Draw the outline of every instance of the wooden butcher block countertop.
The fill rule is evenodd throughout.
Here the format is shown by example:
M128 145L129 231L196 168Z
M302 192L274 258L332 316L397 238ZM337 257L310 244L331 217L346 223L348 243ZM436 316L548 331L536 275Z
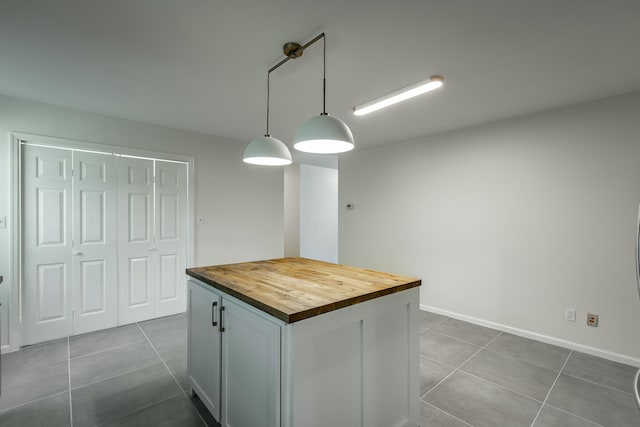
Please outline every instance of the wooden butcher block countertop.
M291 323L390 294L416 287L421 285L421 280L413 278L342 265L300 258L283 258L270 260L215 266L192 268L186 270L188 275L241 300L287 323Z

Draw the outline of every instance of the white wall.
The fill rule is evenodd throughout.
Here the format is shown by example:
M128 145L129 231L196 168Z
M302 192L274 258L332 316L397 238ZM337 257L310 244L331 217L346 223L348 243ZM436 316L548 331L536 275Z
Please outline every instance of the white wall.
M306 165L300 165L300 256L307 258L337 263L338 258L338 169Z
M340 262L422 278L421 304L446 313L640 366L640 301L636 287L634 250L636 219L640 197L640 92L571 107L451 132L417 140L343 155L340 165ZM600 314L600 326L596 329L585 326L586 311ZM577 323L566 322L563 318L565 307L577 308ZM356 204L353 212L343 209L348 201Z
M296 257L300 256L300 164L293 164L285 168L284 175L284 257Z
M286 168L284 184L285 190L285 256L299 256L307 258L336 263L338 259L338 169L304 164L295 164Z
M16 308L7 305L8 294L15 280L9 274L9 256L10 252L9 231L13 225L9 167L10 156L9 133L15 131L89 142L186 155L195 157L195 214L205 216L205 224L195 226L195 253L193 265L206 265L280 257L283 253L283 169L261 168L244 164L241 159L245 144L209 136L72 110L0 96L0 216L8 216L8 228L0 230L0 275L5 275L5 281L0 287L0 300L2 304L2 343L6 344L9 311Z

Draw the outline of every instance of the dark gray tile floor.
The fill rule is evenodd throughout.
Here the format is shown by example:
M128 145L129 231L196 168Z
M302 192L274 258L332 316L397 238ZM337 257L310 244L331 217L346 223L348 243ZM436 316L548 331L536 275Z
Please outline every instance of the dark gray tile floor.
M70 427L91 426L218 426L197 398L191 398L187 377L186 315L182 314L32 346L2 356L2 395L0 399L0 427L58 426Z
M421 312L420 369L421 427L579 427L640 427L640 413L633 400L632 381L636 368L427 312ZM2 396L0 400L0 427L22 426L218 426L199 400L190 396L187 377L186 336L186 316L177 315L33 346L2 356Z
M640 411L634 403L632 383L637 368L471 324L432 313L421 312L421 425L443 427L578 427L640 427Z

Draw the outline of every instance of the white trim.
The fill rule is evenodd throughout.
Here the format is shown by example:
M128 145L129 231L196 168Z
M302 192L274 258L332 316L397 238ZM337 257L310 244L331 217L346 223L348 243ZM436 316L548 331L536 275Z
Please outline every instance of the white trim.
M38 145L56 148L72 149L125 156L130 157L138 157L162 160L177 161L187 163L192 167L194 161L194 157L180 154L149 150L109 144L74 140L63 138L32 134L12 130L11 134L19 139Z
M21 220L22 216L21 207L21 154L19 137L9 132L9 150L10 154L9 163L10 182L9 191L9 200L12 205L9 214L9 236L8 273L5 278L5 284L8 288L7 294L9 303L3 309L7 311L8 328L8 344L1 348L1 352L9 352L18 350L21 344L21 303L20 299L21 281L21 252L22 248L21 235Z
M187 201L187 221L186 266L194 265L195 243L195 231L193 217L194 212L195 178L195 157L180 154L132 148L123 146L67 139L33 134L17 131L9 131L10 156L9 167L11 184L9 190L9 201L13 204L8 220L10 225L9 244L11 249L9 255L9 271L5 278L5 283L8 287L8 299L11 303L2 309L7 310L9 323L8 327L9 333L8 345L1 347L1 352L9 352L18 350L22 344L22 300L21 296L22 284L22 252L21 229L22 209L21 190L22 174L21 141L36 145L62 149L78 150L109 154L118 156L144 158L188 164Z
M421 304L420 309L482 326L491 328L523 337L572 350L578 351L595 356L604 358L613 361L637 367L640 367L640 359L617 353L581 344L566 340L521 329L490 321L458 313L422 304Z

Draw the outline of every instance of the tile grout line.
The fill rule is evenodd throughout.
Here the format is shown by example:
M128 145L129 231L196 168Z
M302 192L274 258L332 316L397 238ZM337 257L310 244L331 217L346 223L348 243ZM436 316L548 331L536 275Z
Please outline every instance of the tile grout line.
M146 337L145 340L141 340L139 341L121 345L112 347L90 353L84 354L78 356L70 357L73 360L75 360L103 353L109 351L121 349L127 347L138 344L146 342Z
M578 415L563 409L555 406L548 403L544 403L546 404L544 405L555 409L559 411L577 418L599 427L607 427L603 425L596 422L592 420L587 419Z
M572 354L573 354L573 350L571 350L564 363L557 375L552 385L546 395L544 400L537 413L533 420L532 419L531 427L533 427L535 423L539 417L550 395L562 373Z
M455 368L457 367L453 366L429 356L422 353L420 353L420 357L427 359L438 364L440 364L444 366L453 370L457 369Z
M146 364L138 366L133 369L130 369L122 371L113 375L107 376L80 386L72 390L78 390L109 380L134 372L156 365L158 365L161 363L156 361L157 362L150 362Z
M533 366L554 372L557 372L557 370L553 368L550 368L546 366L542 366L542 364L535 363L531 361L523 359L523 358L515 356L509 353L503 351L499 351L494 349L486 348L487 351L497 354L507 356L511 358L528 364ZM566 349L569 353L571 350ZM562 368L557 368L560 369Z
M187 391L184 390L175 376L164 360L160 355L153 344L148 336L141 326L137 322L136 324L143 334L152 348L159 358L165 367L165 368L169 373L180 390L187 398L197 415L203 423L204 427L208 426L207 422L206 422L197 409L196 409L188 395Z
M67 349L68 355L67 359L68 369L68 390L69 404L70 422L70 426L73 427L73 417L72 394L71 371L71 361L70 344L70 340L67 336Z
M462 343L467 344L483 349L487 346L482 346L462 339L437 331L430 331L431 334L434 334L446 337ZM498 330L499 334L496 337L492 338L490 342L487 345L491 343L496 338L500 335L504 333L505 332L499 331Z
M501 335L504 333L500 331L496 336L489 341L485 346L480 348L473 354L458 365L458 367L454 367L453 371L443 379L421 396L421 398L427 395L452 375L457 372L465 372L458 369L469 361L484 349Z
M12 406L0 410L0 415L2 415L12 410L32 404L52 397L64 394L68 394L68 391L64 390L58 392L40 397L33 400L28 401Z
M421 334L434 328L447 320L447 318L443 318L438 321L434 325L430 326L425 329L421 331L420 330L420 335Z
M462 422L467 425L473 427L472 425L461 419L428 402L422 399L426 396L455 373L458 372L462 372L464 371L459 371L459 367L461 367L469 361L489 345L500 336L504 333L500 330L499 333L482 347L472 355L464 361L448 375L442 380L423 395L422 395L420 400L424 402L457 420Z
M96 427L103 426L113 422L116 421L120 420L137 413L153 406L156 405L163 403L180 395L182 393L177 393L173 395L165 398L157 402L151 403L140 408L134 411L135 412L128 413L118 418L112 419L101 423L96 425Z
M443 410L428 402L422 400L422 402L445 414L462 423L470 427L475 427L471 424L470 424L463 420Z
M510 392L524 398L534 401L538 403L544 403L540 400L517 391L511 389L500 384L487 379L469 372L462 370L457 369L459 372L477 379L485 383L493 385Z
M178 386L180 390L184 391L176 378L170 369L153 344L148 336L140 326L138 323L136 323L147 340L149 344L164 366L174 381Z
M628 395L632 397L634 396L633 392L627 392L605 385L577 376L569 374L564 373L564 375L583 381L591 384L605 388L610 390Z

